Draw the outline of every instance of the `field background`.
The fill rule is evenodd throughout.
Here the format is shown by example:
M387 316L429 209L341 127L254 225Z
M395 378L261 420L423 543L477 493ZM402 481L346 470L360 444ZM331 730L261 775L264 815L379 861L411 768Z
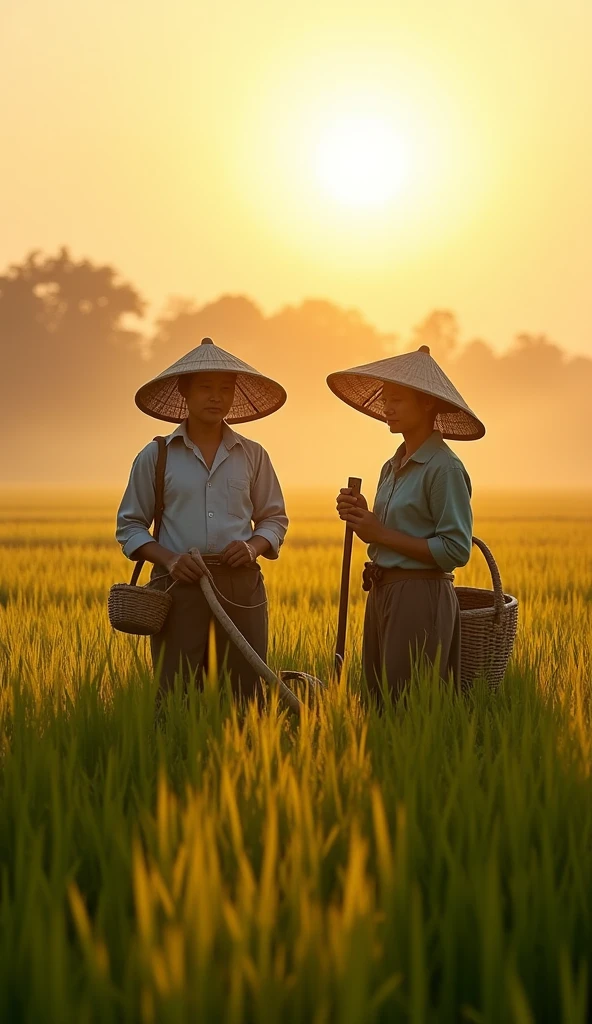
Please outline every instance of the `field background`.
M0 733L2 769L0 796L0 1019L14 1021L303 1021L354 1024L377 1021L582 1022L588 1020L592 934L592 806L590 708L592 652L592 494L488 494L475 501L475 532L494 550L506 589L520 598L520 617L515 656L502 691L460 699L424 678L414 686L408 703L379 717L361 707L356 686L364 600L358 581L366 548L355 543L348 650L353 652L343 683L298 720L272 702L267 716L237 714L210 679L206 692L185 706L177 693L156 718L143 641L111 634L105 608L110 583L129 578L129 567L113 540L116 494L22 490L0 492ZM270 600L271 666L304 669L328 679L332 660L343 528L334 514L332 494L287 494L291 526L280 560L262 563ZM487 587L487 567L477 551L456 582Z

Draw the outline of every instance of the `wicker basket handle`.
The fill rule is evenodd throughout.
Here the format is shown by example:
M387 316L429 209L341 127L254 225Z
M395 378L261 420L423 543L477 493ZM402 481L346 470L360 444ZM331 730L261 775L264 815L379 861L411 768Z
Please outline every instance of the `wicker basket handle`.
M496 561L489 547L479 538L472 536L472 542L482 553L487 563L491 576L493 585L495 618L498 622L501 618L505 609L505 602L501 577Z

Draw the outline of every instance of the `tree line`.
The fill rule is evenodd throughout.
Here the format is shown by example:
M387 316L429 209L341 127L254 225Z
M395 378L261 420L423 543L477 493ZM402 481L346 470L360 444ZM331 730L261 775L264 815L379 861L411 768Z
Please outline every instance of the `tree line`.
M325 386L325 376L332 370L377 359L426 344L489 429L482 443L460 447L475 480L486 486L588 487L592 478L592 458L585 431L585 419L592 388L592 358L569 356L565 349L542 334L519 333L501 354L483 339L462 339L457 316L449 310L432 310L407 339L377 330L358 310L344 308L324 299L307 299L266 316L250 297L228 294L201 306L189 299L172 299L154 322L147 320L147 304L135 286L123 280L114 267L76 259L64 247L55 255L32 252L21 262L10 265L0 277L1 424L6 438L0 454L0 479L13 482L119 483L125 479L131 457L152 435L170 428L144 416L134 407L133 396L138 386L200 342L204 334L284 384L290 397L286 407L270 420L237 428L267 444L289 484L315 485L327 483L327 465L339 477L364 471L370 479L394 445L387 432L338 403Z

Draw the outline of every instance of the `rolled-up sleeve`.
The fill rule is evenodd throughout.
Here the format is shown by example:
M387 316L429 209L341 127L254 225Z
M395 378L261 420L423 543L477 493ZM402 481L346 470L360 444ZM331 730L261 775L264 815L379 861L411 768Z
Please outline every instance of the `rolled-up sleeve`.
M261 457L253 480L251 484L251 499L253 507L253 536L261 536L267 540L272 547L264 553L264 557L272 559L277 558L287 530L288 524L284 500L280 485L268 454L265 450L261 448Z
M155 496L155 469L157 453L157 445L153 441L136 456L131 468L129 480L117 513L116 539L122 547L123 552L126 557L133 559L134 553L144 544L154 540L149 530L154 518Z
M428 539L428 545L435 562L443 571L450 572L467 563L471 554L473 523L471 504L471 487L469 478L460 467L452 467L446 470L439 471L432 482L430 490L430 506L435 524L435 535Z

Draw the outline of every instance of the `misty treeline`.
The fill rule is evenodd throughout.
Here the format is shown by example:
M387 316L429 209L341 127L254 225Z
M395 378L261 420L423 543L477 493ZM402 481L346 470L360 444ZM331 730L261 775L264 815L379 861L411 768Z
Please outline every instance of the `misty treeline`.
M0 477L4 482L117 483L125 481L131 458L154 434L174 429L137 411L132 397L139 386L208 336L263 372L280 380L289 393L288 404L271 418L236 428L266 444L286 485L332 486L349 475L363 475L370 494L378 468L398 443L382 425L353 412L331 395L324 381L328 372L426 345L485 424L488 436L477 444L457 445L476 483L482 486L589 486L592 479L592 455L585 425L592 396L592 359L571 356L544 335L520 333L502 354L482 339L462 340L456 316L449 310L432 311L407 339L377 331L360 313L321 299L309 299L266 317L249 297L227 295L201 306L189 299L172 299L154 322L147 318L147 304L135 287L123 281L115 268L73 258L65 247L54 256L33 251L23 262L10 265L0 277L1 418L4 439L0 457Z

